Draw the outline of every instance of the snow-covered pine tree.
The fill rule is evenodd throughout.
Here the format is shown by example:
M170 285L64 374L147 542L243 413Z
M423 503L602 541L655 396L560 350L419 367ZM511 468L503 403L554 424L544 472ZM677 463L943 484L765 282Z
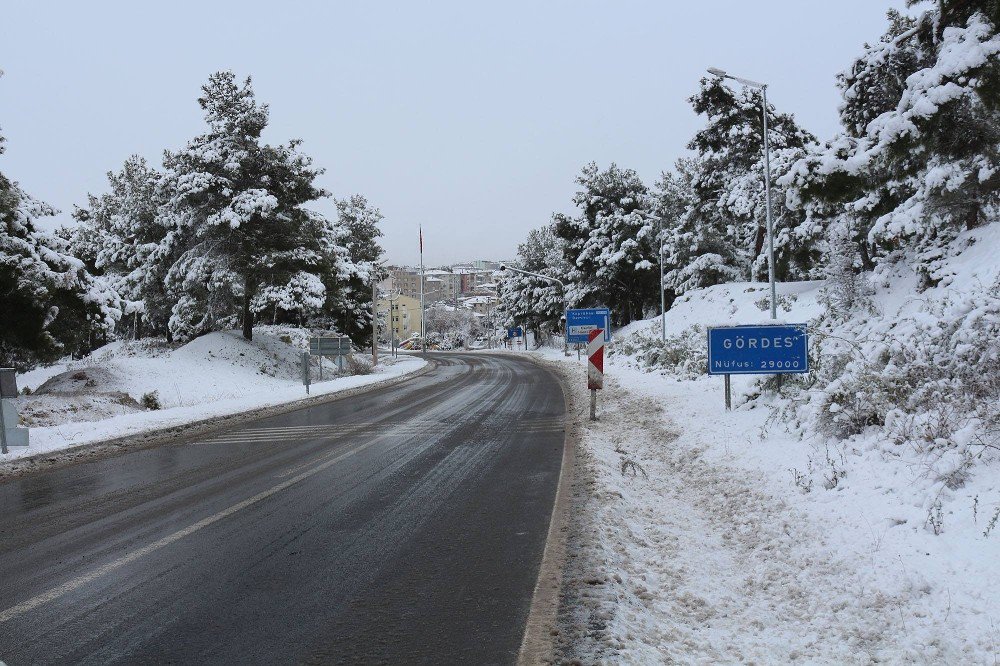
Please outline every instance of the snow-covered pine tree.
M958 234L996 217L1000 202L1000 37L993 22L975 7L996 11L991 3L943 2L914 20L889 12L890 27L880 42L870 47L839 80L845 101L840 112L845 131L795 164L786 182L792 189L790 201L818 220L842 219L850 223L867 268L880 257L909 255L924 284L935 284L948 277L938 273L944 249Z
M302 206L327 194L313 183L322 171L312 166L312 160L299 151L300 140L277 146L262 144L261 135L269 116L267 105L257 103L249 78L240 85L231 71L212 74L198 101L205 113L208 131L192 140L184 150L165 153L166 181L170 197L161 209L161 221L169 230L161 252L178 255L166 275L165 285L174 298L169 325L175 336L182 339L241 322L244 338L251 339L254 320L254 300L262 288L317 282L305 276L319 277L322 255L322 238L316 234L315 216Z
M36 229L35 220L57 213L50 206L34 199L22 190L18 184L0 173L0 310L3 314L3 323L0 327L0 365L26 370L41 362L51 362L63 355L88 350L95 343L94 336L105 337L121 315L120 298L87 273L83 262L69 255L67 244L57 237L47 235ZM0 135L0 155L4 152L4 138Z
M716 239L705 254L692 254L688 259L687 279L678 281L679 285L706 286L734 271L745 279L760 279L767 274L766 229L766 208L762 127L763 122L761 91L745 87L734 89L717 77L701 79L699 91L689 99L695 112L708 118L706 126L693 137L688 147L697 153L698 163L687 170L693 175L694 203L688 207L685 225L691 233ZM809 275L819 256L812 226L800 228L801 216L783 206L784 193L774 184L785 168L803 154L804 147L815 142L811 134L798 127L793 116L779 113L768 104L768 126L771 151L772 205L775 233L776 274L779 279L801 279Z
M709 227L693 225L695 217L688 212L696 203L694 188L699 161L695 158L686 157L678 160L673 171L663 172L655 187L653 195L654 214L658 220L658 239L662 240L667 308L678 295L689 289L709 284L739 279L739 273L732 267L735 262L723 234L715 234Z
M593 162L584 167L576 182L581 188L572 199L579 212L574 216L555 214L553 219L557 236L563 240L566 260L571 265L569 301L578 305L605 305L610 308L616 324L623 325L642 317L648 308L659 303L658 290L659 284L656 235L658 223L653 214L649 191L634 170L618 168L614 163L603 171Z
M507 325L521 325L538 333L544 330L553 331L559 328L560 319L563 315L563 293L559 286L544 280L505 270L499 281L499 296L498 311ZM565 282L569 279L562 241L556 234L554 225L550 224L538 229L530 231L525 241L518 246L517 257L517 268L550 276Z
M167 264L155 259L167 232L158 219L160 207L165 201L162 175L141 157L134 155L127 159L119 173L107 173L110 191L99 196L89 195L87 208L79 208L73 213L78 225L65 230L73 255L84 261L91 272L107 281L125 302L125 315L121 324L140 334L162 334L166 332L170 309L164 286Z
M338 329L361 345L370 343L372 324L372 284L385 277L386 273L381 264L384 251L379 242L382 235L379 225L383 219L381 212L362 195L356 194L348 198L335 200L338 216L328 240L330 254L334 259L325 278L328 295L327 307Z
M841 222L836 224L829 230L824 275L826 280L820 295L820 300L826 307L828 313L836 319L843 320L860 311L870 313L873 309L873 290L867 279L869 274L862 272L856 242L853 231L847 223Z

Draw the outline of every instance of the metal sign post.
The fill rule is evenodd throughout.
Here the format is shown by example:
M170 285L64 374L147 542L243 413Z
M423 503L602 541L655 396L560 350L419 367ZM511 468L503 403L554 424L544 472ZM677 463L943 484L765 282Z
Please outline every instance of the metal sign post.
M776 325L750 325L708 328L708 374L725 375L726 409L731 409L731 374L786 374L805 373L809 372L807 326L803 324Z
M330 336L326 337L311 337L309 340L309 355L319 357L320 379L322 382L322 359L326 356L331 356L335 358L338 367L342 372L343 368L343 357L351 353L351 340L345 336Z
M17 398L19 394L16 384L16 371L12 368L0 368L0 453L7 454L9 447L27 447L29 443L29 429L18 426L19 418L13 400Z
M596 402L597 390L604 388L604 355L605 345L603 329L595 329L590 332L587 346L588 368L588 388L591 392L590 409L590 421L596 421Z
M302 364L301 370L303 383L306 389L307 395L309 395L310 389L310 370L309 366L310 362L310 354L307 352L302 352L301 360Z

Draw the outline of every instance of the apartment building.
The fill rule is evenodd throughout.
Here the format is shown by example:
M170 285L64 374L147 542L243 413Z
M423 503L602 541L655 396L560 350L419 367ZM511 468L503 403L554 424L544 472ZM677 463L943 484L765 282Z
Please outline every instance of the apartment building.
M415 298L405 295L401 295L390 300L386 298L381 298L378 303L378 311L384 315L390 330L394 333L397 341L404 341L412 337L414 333L419 334L421 329L421 311L419 297ZM388 331L383 331L381 337L386 340L390 339Z

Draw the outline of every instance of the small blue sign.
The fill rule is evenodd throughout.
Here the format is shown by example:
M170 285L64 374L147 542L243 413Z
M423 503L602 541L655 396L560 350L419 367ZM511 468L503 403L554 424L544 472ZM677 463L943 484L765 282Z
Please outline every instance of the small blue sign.
M805 324L787 325L754 325L708 328L708 374L779 374L808 372L808 343L807 328Z
M523 337L523 331L521 327L513 327L507 329L507 338L514 338Z
M590 332L596 329L603 329L605 343L610 342L611 338L610 321L610 312L608 308L591 308L587 309L568 309L566 315L567 343L587 343Z

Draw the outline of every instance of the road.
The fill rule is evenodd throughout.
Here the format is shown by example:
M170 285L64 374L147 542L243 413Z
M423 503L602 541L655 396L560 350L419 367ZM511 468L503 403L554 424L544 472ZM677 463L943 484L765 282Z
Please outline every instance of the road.
M435 354L431 372L398 385L264 419L199 439L57 469L0 484L0 659L9 665L56 663L270 663L427 663L502 664L515 662L543 552L562 458L564 401L556 378L527 360L497 355Z

